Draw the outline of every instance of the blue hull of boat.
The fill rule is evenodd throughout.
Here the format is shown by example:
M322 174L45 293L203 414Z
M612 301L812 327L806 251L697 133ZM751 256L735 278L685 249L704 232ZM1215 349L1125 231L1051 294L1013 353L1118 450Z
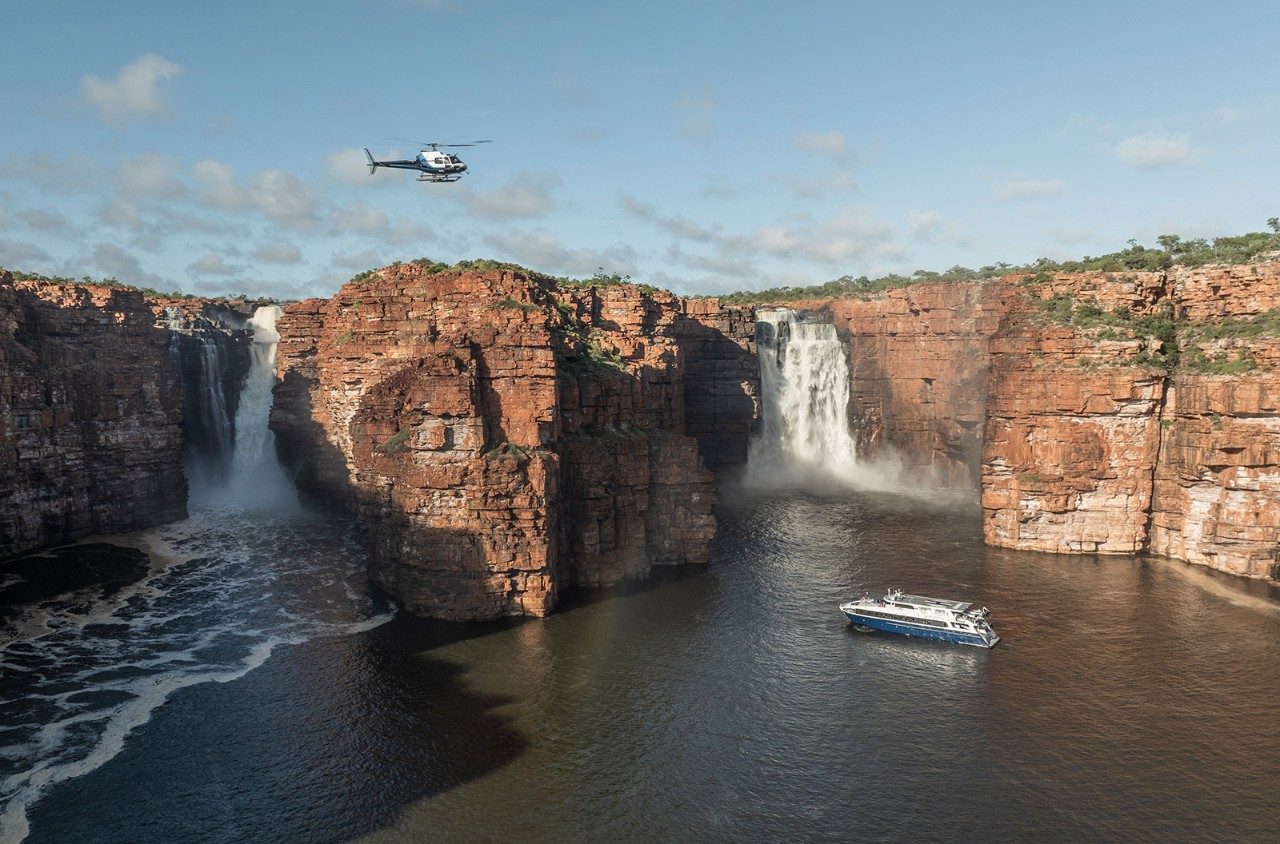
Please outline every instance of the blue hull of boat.
M999 637L993 633L989 638L974 634L948 629L941 629L901 623L881 618L865 616L850 612L845 612L846 617L853 624L890 633L988 648L994 647L999 641Z

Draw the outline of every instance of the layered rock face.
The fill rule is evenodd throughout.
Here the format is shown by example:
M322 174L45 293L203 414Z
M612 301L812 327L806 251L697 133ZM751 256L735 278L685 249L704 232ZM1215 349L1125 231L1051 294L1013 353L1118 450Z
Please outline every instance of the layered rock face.
M413 611L451 620L548 613L565 584L602 585L647 574L653 564L705 562L714 524L715 484L686 428L686 350L690 344L720 342L690 326L685 304L668 293L645 294L631 285L563 289L549 279L503 270L433 273L411 264L389 267L347 284L331 300L310 300L289 306L280 320L279 375L272 425L286 459L295 466L303 489L355 507L369 536L375 579Z
M1280 263L1229 267L1178 268L1167 273L1075 274L1045 280L1021 279L991 344L991 378L983 464L984 533L990 544L1045 551L1123 553L1145 550L1243 575L1276 577L1280 542L1280 377L1280 343L1267 312L1280 306Z
M1164 278L1159 274L1130 274L1122 278L1099 275L1061 277L1023 286L1020 297L1010 281L1009 307L990 343L991 369L982 473L982 499L985 539L990 544L1049 552L1132 553L1145 547L1152 491L1151 480L1160 444L1160 414L1165 392L1164 373L1138 359L1145 342L1129 338L1103 339L1068 325L1055 324L1036 304L1071 292L1071 302L1090 302L1106 312L1121 306L1140 316L1152 314L1165 300Z
M1208 361L1242 361L1241 371L1227 374L1179 372L1170 381L1165 407L1160 458L1156 468L1150 547L1154 552L1242 575L1280 577L1280 338L1256 330L1261 316L1280 307L1280 262L1260 265L1183 269L1171 273L1172 288L1184 329L1181 349L1184 360Z
M187 485L179 463L183 440L181 390L169 354L167 332L155 325L154 314L139 291L108 287L14 280L10 273L0 273L0 556L72 541L91 534L133 530L185 517Z
M1002 285L922 283L865 297L787 302L784 306L822 314L836 325L841 336L848 341L850 359L851 417L861 454L872 455L890 450L903 461L904 471L919 482L954 487L977 488L986 404L988 368L987 340L995 331L1004 308Z

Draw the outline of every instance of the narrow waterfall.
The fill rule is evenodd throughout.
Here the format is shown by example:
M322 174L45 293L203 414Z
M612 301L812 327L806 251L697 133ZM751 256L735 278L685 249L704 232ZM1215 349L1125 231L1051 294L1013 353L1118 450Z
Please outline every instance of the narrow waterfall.
M889 487L879 470L860 464L849 421L849 366L845 348L832 324L807 320L792 310L779 308L757 310L756 337L761 373L761 425L750 446L745 482L750 486L765 488L795 486L819 489L832 486L882 488Z
M265 506L296 505L297 501L293 485L285 475L276 455L274 435L268 424L273 400L276 355L279 339L275 324L282 310L276 306L260 306L247 324L253 330L250 366L241 390L235 421L235 438L230 480L227 491L235 503L254 508Z

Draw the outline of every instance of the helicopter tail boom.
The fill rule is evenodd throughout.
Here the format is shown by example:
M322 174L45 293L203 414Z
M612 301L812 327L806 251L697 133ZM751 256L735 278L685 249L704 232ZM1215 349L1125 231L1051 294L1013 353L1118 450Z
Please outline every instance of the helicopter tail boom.
M367 160L367 165L369 168L369 175L373 175L379 165L379 163L375 161L368 148L364 148L364 153Z

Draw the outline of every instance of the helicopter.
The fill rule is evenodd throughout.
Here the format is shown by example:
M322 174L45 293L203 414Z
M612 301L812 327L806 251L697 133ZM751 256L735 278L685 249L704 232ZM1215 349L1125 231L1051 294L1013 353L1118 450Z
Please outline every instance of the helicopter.
M402 160L376 161L373 157L368 148L364 148L369 174L373 175L379 167L395 169L419 170L418 182L457 182L468 168L457 155L441 151L442 148L451 148L466 147L493 142L489 140L478 140L469 143L451 144L436 142L422 142L421 150L414 159Z

